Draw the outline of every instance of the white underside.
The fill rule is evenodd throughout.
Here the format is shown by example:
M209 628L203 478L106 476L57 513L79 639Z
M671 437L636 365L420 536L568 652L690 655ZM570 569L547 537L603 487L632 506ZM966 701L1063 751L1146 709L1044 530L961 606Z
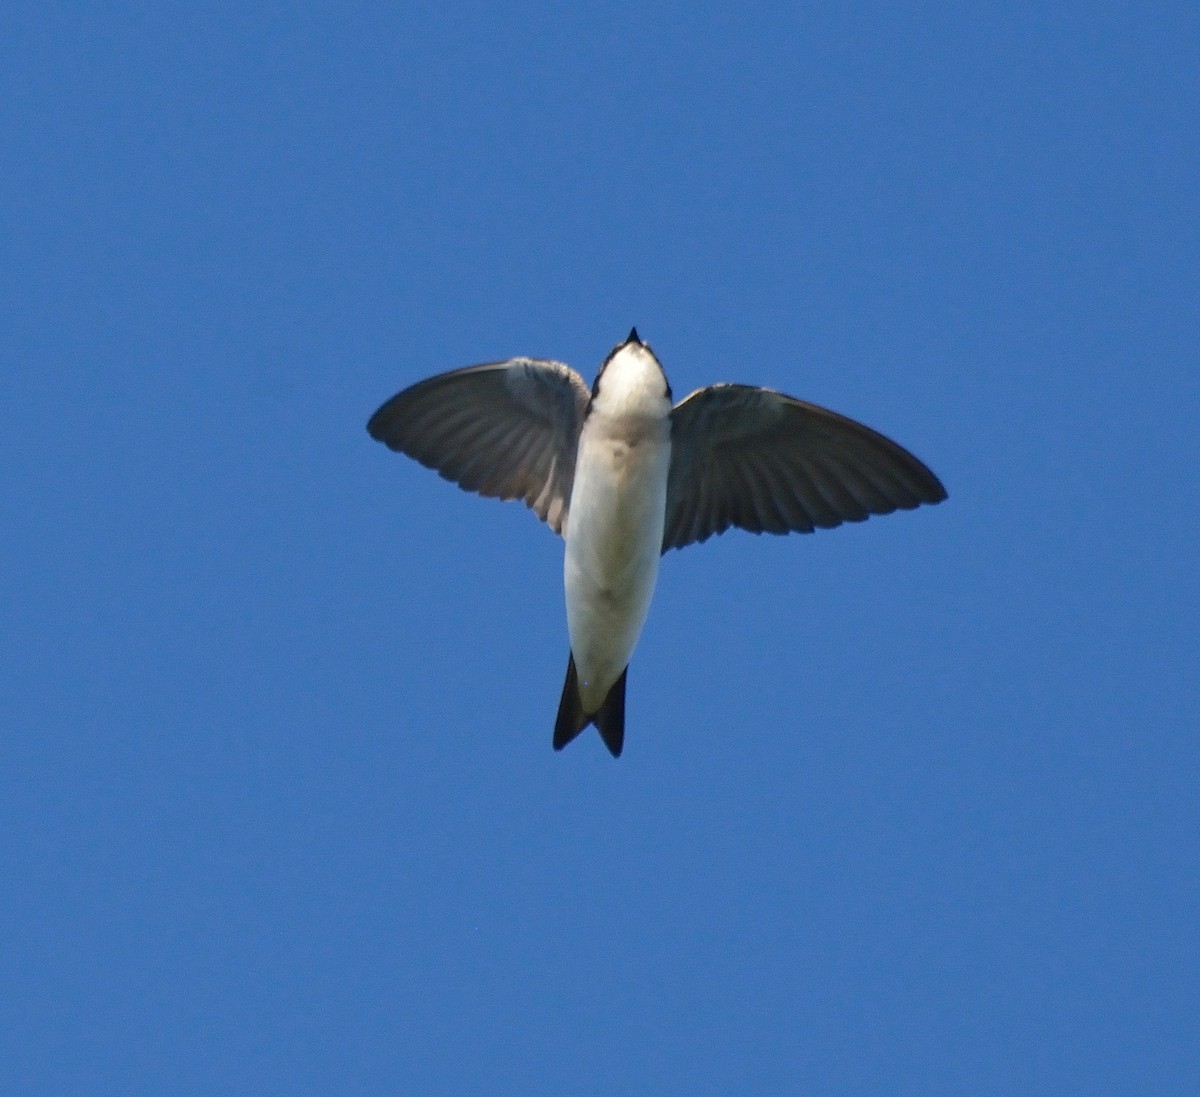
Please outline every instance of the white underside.
M667 479L670 459L669 423L665 420L644 427L636 434L614 430L612 420L594 413L585 425L578 453L567 527L564 574L568 628L583 710L589 714L599 710L608 692L628 664L644 625L657 577L663 535Z

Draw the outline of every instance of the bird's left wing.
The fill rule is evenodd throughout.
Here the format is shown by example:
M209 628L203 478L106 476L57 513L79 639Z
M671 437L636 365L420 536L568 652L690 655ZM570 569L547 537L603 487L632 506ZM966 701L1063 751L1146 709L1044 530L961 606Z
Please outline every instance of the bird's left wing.
M516 358L452 371L420 381L384 403L368 422L369 435L396 451L404 453L468 491L504 500L520 499L556 532L564 535L574 474L576 446L590 394L583 378L562 362L525 358Z
M945 499L946 491L931 470L901 446L864 425L839 414L768 389L736 384L719 384L700 389L676 405L672 412L672 453L668 481L663 551L702 541L733 526L757 533L808 532Z

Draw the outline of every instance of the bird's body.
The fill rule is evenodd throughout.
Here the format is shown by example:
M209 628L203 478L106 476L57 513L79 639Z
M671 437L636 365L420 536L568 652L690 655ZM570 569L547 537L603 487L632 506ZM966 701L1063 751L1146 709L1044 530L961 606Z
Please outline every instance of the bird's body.
M861 424L770 390L737 385L717 385L699 390L674 407L662 365L634 331L605 358L590 394L580 376L560 362L516 358L443 374L418 383L385 403L367 425L372 436L482 495L521 499L565 539L564 582L571 653L553 740L558 750L593 722L612 754L619 755L623 745L626 672L649 609L662 553L737 526L757 532L809 531L946 498L937 478L910 453Z
M646 619L657 576L661 552L671 445L669 388L655 357L639 343L626 343L610 359L601 373L580 436L565 540L564 575L568 629L577 678L578 708L573 709L567 696L556 729L556 742L571 738L588 723L584 717L600 712L617 681L623 694L623 676Z

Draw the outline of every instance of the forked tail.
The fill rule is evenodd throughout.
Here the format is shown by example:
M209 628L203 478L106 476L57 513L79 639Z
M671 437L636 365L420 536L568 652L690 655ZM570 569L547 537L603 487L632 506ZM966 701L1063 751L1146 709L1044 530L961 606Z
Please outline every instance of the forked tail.
M578 676L572 652L569 658L565 681L555 726L553 744L554 750L560 750L575 738L590 724L595 724L604 744L614 757L619 757L623 749L626 681L628 668L624 670L609 691L599 710L589 715L583 711L578 684Z

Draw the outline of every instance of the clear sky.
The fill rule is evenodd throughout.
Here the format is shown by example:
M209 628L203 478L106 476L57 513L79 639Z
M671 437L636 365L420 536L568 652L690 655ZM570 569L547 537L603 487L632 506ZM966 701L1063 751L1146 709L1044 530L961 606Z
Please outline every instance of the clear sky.
M278 1095L1179 1094L1200 1093L1200 583L1200 293L1200 10L1195 3L743 4L37 4L14 0L1 12L0 518L0 1092L16 1095ZM588 377L634 323L662 360L678 396L717 380L765 384L858 418L912 449L945 480L949 502L806 537L725 536L669 556L629 678L626 753L615 762L592 731L558 755L549 746L567 654L559 540L520 506L472 498L368 439L365 419L392 392L439 370L519 354L563 358Z

